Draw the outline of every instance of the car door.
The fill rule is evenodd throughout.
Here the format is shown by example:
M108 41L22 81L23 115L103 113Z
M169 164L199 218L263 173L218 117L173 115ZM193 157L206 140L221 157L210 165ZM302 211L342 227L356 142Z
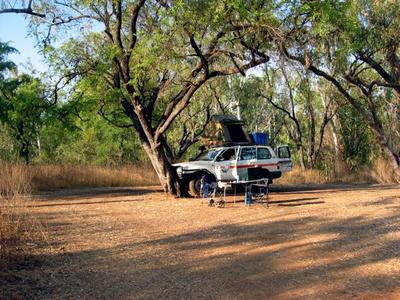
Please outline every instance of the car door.
M280 168L281 171L283 172L292 170L292 165L291 154L290 149L288 145L281 145L276 148L276 155L277 155Z
M277 171L278 167L278 161L277 159L272 157L272 153L268 147L257 147L257 160L256 167L261 167L271 172Z
M235 176L234 174L237 162L237 160L238 148L228 148L220 153L218 157L216 158L215 163L215 169L217 180L222 181L230 181L235 180Z
M243 180L247 180L247 176L248 174L247 170L250 168L254 168L256 164L257 160L256 159L256 147L250 146L246 147L240 147L239 160L238 158L237 168L237 172L239 181Z

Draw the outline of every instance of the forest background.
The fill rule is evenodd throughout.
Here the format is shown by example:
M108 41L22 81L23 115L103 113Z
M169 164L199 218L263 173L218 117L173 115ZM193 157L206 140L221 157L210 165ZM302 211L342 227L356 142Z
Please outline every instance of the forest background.
M63 187L71 185L129 185L146 169L146 174L134 183L157 184L157 178L166 192L176 194L178 189L172 163L193 157L197 151L200 137L213 114L237 114L238 108L248 130L268 132L270 145L290 144L297 171L292 173L292 182L372 181L391 182L398 180L400 139L400 19L400 5L395 1L356 0L352 1L326 1L2 1L0 13L24 13L30 22L29 32L37 39L40 52L49 67L46 72L21 73L8 56L16 50L5 41L0 42L0 158L3 166L21 163L30 165L37 187Z

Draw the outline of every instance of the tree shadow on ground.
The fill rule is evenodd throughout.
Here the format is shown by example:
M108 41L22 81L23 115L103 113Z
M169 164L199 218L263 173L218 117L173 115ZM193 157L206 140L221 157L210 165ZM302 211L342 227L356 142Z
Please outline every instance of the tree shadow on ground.
M368 295L395 292L400 284L399 248L400 212L394 208L388 216L359 216L343 218L309 216L305 217L297 216L283 220L265 219L252 220L251 224L228 224L206 227L205 229L160 237L151 236L145 239L132 236L132 241L98 249L39 255L35 258L43 263L27 276L27 270L21 269L13 274L13 281L0 277L0 282L5 288L3 292L4 299L15 296L26 298L100 298L173 299L191 298L198 299L257 299L276 298L281 299L364 298ZM383 210L388 202L394 200L390 198L370 203ZM80 224L69 224L78 228Z
M138 199L137 198L135 199L123 200L93 201L89 201L81 202L83 201L77 202L70 202L72 201L64 202L60 203L60 202L56 203L46 204L28 205L24 206L28 208L42 207L46 207L63 206L85 205L102 204L124 203L143 201L146 199L142 198Z
M34 194L33 198L44 202L47 201L80 200L85 199L100 198L110 198L132 196L144 195L163 192L160 186L149 186L147 187L129 187L123 188L119 187L113 188L114 187L94 188L62 189L54 191L43 193Z
M331 192L355 191L360 191L364 190L368 191L377 189L377 185L382 190L387 190L392 189L399 186L398 184L392 184L378 185L370 183L362 183L358 184L350 183L352 184L344 183L334 183L330 184L311 184L289 185L270 185L270 192L286 193L285 192L292 194L300 193L303 194L317 194L327 190Z

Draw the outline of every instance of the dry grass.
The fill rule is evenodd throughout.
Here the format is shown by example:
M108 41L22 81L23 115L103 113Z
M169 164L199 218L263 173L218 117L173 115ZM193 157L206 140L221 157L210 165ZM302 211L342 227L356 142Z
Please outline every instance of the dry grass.
M316 170L308 170L302 171L300 167L295 166L292 171L284 173L281 178L277 179L277 183L286 185L289 184L300 184L321 183L327 183L328 179L322 171Z
M151 166L137 166L131 165L123 167L86 166L62 165L37 165L29 167L32 178L32 184L33 190L38 191L66 188L97 187L135 186L144 186L157 184L158 180L156 175Z
M15 163L14 164L6 163L0 161L0 196L8 198L21 195L27 194L30 192L31 186L32 177L26 165Z
M394 172L393 171L389 162L381 159L376 161L372 170L372 174L376 181L380 183L389 183L398 182L398 178Z
M322 171L317 169L303 171L297 166L290 172L284 174L279 180L279 184L315 184L338 183L391 183L396 182L396 177L390 165L390 163L384 160L380 159L371 167L365 166L360 167L357 171L350 171L348 167L342 162L336 163L335 170L331 172Z
M32 216L28 208L24 204L27 200L27 196L16 196L9 198L1 198L0 211L0 265L7 265L12 261L17 262L18 259L30 254L28 248L42 240L44 234L39 220Z
M121 167L93 166L87 165L82 166L70 165L39 165L27 166L19 164L2 164L1 168L2 172L0 178L0 195L9 196L25 194L32 190L35 191L43 191L64 188L101 187L136 186L146 186L158 184L158 179L151 165L138 166L132 165ZM343 182L348 183L363 183L367 182L382 183L387 183L396 182L395 177L388 162L383 160L377 160L373 167L364 166L352 173L344 163L336 162L334 171L309 170L303 171L297 166L290 172L284 174L279 180L279 184L314 184L337 183Z
M25 255L25 249L29 255L28 245L44 239L43 233L40 222L33 218L25 202L29 200L29 193L32 191L41 191L65 188L98 187L133 186L138 186L153 185L158 183L157 177L151 166L104 167L96 166L50 165L38 165L28 166L16 163L12 164L8 163L0 162L0 265L8 265L11 260Z
M16 164L1 163L0 190L0 265L7 265L11 259L23 253L22 245L30 239L36 238L35 232L40 232L38 229L41 224L31 217L24 203L27 200L30 189L31 177L29 171L24 165Z

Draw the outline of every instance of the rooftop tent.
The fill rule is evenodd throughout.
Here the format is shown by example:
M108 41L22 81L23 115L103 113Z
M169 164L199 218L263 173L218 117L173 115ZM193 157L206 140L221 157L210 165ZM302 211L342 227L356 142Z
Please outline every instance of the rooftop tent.
M231 116L217 115L212 116L210 123L207 126L204 134L201 140L202 144L209 145L222 145L245 144L251 144L251 141L248 136L243 129L244 121L239 120L235 117Z

